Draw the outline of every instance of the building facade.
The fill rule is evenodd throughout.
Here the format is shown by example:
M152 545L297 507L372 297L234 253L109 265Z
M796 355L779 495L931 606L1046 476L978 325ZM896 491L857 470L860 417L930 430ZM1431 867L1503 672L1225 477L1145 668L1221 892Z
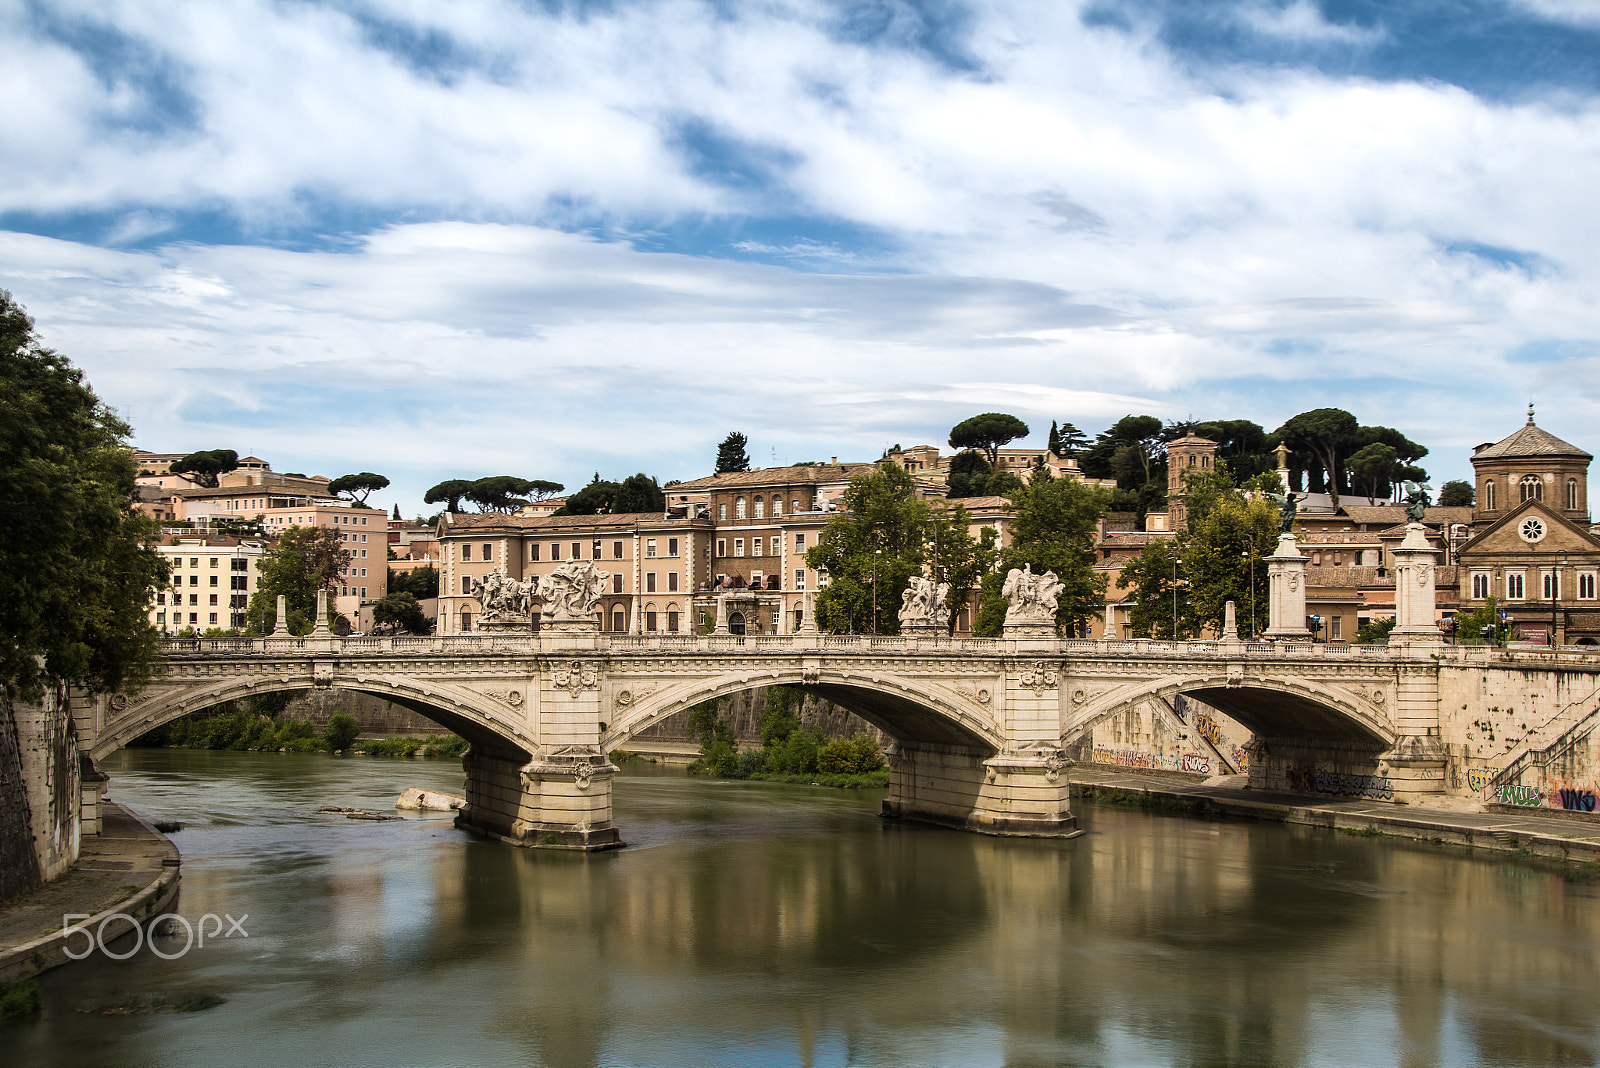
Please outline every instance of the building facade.
M213 536L168 536L154 547L168 560L171 571L169 585L156 591L148 614L150 624L167 636L191 629L202 632L211 629L244 629L247 625L248 601L259 585L260 561L266 550L261 540Z

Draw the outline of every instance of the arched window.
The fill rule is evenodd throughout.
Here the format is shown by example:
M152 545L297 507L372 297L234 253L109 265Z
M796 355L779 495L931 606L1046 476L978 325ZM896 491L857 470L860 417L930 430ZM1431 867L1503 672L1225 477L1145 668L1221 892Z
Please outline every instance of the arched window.
M1483 506L1486 511L1493 511L1496 507L1495 497L1496 491L1496 486L1494 481L1491 479L1485 481L1482 496Z
M623 633L626 629L626 619L624 609L618 607L613 609L611 630L615 633Z
M783 514L783 499L777 495L772 498L772 515L775 517L781 517Z
M1539 476L1530 474L1523 477L1519 483L1521 501L1542 500L1542 481Z
M763 497L758 495L754 499L753 503L754 507L754 517L760 519L765 517L765 510Z
M747 507L745 498L741 496L735 499L735 519L742 519L746 518L746 511Z
M1570 511L1575 511L1579 508L1578 499L1578 481L1574 478L1569 478L1567 482L1566 491L1566 509Z

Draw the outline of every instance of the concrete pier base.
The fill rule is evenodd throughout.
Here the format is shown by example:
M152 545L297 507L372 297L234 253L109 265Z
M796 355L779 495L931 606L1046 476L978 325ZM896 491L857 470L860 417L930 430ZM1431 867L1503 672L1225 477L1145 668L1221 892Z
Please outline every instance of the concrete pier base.
M1069 785L1064 770L1069 764L1058 752L991 755L980 750L956 746L900 742L891 755L890 793L881 806L883 816L928 822L984 834L1035 837L1073 837L1080 833L1069 805Z
M612 785L617 768L603 757L584 754L536 757L532 762L519 755L469 751L462 759L467 774L466 803L457 814L457 827L520 846L586 851L611 849L624 845L612 820Z

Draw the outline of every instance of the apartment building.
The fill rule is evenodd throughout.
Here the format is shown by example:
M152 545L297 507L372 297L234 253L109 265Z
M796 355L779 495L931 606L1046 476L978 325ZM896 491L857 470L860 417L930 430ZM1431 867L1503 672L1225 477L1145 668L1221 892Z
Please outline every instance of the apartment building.
M157 590L149 610L149 622L164 634L173 634L191 628L202 632L209 629L241 629L246 626L249 597L259 585L260 561L266 550L261 540L214 536L170 536L155 546L171 566L170 584Z

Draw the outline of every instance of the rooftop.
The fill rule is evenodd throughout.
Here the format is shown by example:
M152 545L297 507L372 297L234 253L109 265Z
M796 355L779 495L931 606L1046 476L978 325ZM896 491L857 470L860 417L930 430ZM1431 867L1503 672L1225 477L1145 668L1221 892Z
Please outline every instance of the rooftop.
M1527 423L1511 435L1497 443L1478 447L1472 456L1472 460L1506 458L1545 457L1571 457L1591 460L1593 455L1558 438L1535 425L1531 405Z

